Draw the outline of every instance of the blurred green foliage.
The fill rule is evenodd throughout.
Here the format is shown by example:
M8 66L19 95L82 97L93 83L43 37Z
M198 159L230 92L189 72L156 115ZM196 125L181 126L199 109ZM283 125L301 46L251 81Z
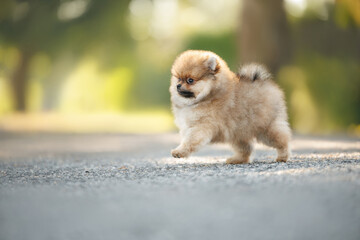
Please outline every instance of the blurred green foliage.
M233 30L232 32L225 32L221 34L196 34L189 39L184 49L199 49L211 51L215 52L225 60L231 69L236 70L239 65L239 61L236 52L236 34Z

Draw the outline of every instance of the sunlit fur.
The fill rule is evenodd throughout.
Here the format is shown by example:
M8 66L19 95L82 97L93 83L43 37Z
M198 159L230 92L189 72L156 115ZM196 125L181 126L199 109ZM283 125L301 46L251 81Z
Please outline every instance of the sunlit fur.
M263 66L255 64L246 65L240 68L238 74L233 73L222 59L214 53L206 51L189 50L178 56L171 69L172 76L170 89L173 113L182 138L180 145L172 151L172 156L178 158L187 157L202 146L209 143L223 142L231 144L236 154L225 162L232 164L245 163L250 162L250 155L252 151L252 146L255 139L269 146L276 148L278 153L277 162L287 162L290 153L289 144L291 133L287 120L287 116L283 93L275 83L271 80L271 76ZM189 91L194 93L194 97L188 98L181 96L178 92L177 87L181 83L181 91ZM191 85L185 81L190 77L195 81Z

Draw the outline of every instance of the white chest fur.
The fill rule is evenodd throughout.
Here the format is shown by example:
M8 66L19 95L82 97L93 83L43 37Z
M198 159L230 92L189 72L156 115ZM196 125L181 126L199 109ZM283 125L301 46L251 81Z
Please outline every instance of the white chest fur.
M174 108L173 110L175 118L175 123L178 128L179 128L180 132L181 135L185 134L186 131L193 127L191 124L197 122L200 118L201 117L199 113L192 107L185 107L181 108Z
M180 131L187 129L189 127L188 123L188 119L191 114L191 112L190 108L175 108L174 110L175 122L176 126L180 129Z

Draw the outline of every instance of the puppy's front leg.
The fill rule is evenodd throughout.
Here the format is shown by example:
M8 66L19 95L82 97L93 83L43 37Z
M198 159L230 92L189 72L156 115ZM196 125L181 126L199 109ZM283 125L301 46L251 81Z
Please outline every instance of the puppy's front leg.
M213 135L210 127L203 127L201 128L190 128L184 136L179 146L171 151L172 156L176 158L185 158L189 156L189 155L197 150L202 146L206 145L207 144L211 141Z

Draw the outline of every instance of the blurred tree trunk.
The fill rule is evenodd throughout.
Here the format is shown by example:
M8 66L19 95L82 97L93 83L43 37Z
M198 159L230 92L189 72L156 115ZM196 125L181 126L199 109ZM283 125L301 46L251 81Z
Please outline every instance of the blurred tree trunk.
M15 102L15 106L14 107L16 111L25 111L26 109L27 88L28 82L28 71L32 55L31 52L26 50L22 50L21 52L20 50L20 56L18 65L15 70L12 80L12 84L13 94Z
M264 64L274 73L278 71L280 66L288 61L290 57L290 46L289 35L286 16L283 6L283 0L243 0L241 19L241 25L238 30L239 54L242 63L257 62Z

